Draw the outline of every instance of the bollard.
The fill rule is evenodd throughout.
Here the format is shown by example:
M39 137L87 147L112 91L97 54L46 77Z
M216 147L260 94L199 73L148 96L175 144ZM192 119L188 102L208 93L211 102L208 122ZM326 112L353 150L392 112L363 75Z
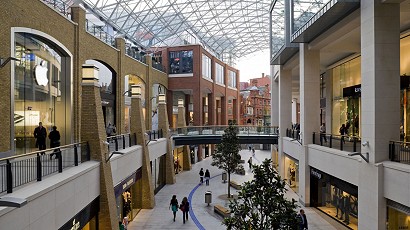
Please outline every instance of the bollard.
M205 203L209 204L208 205L209 207L209 205L212 201L212 192L211 191L207 191L205 194Z

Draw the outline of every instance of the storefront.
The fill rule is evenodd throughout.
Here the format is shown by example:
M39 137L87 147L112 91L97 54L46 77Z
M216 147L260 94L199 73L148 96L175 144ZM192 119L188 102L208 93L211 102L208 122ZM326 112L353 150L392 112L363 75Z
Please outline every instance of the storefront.
M299 189L299 161L287 155L285 157L285 178L284 178L288 183L289 187L295 192L298 193Z
M387 224L386 229L391 230L410 229L410 207L408 207L398 203L391 200L387 200Z
M98 230L98 215L100 208L100 201L98 196L97 198L93 200L90 204L78 213L61 227L60 226L59 230L70 230L74 229L79 230Z
M166 167L166 162L165 164L166 158L165 154L155 159L150 162L151 164L152 180L154 183L154 191L155 195L157 193L164 187L165 183L166 171L165 173Z
M346 127L347 131L347 135L354 136L360 136L361 134L360 128L361 120L361 65L361 58L357 57L331 69L333 85L332 116L332 133L340 136L339 130L343 123Z
M114 191L116 199L118 220L123 221L124 217L128 217L129 222L137 215L141 208L137 206L139 202L135 199L138 197L138 183L142 177L142 172L141 168L135 172L131 175L122 181L114 187Z
M61 136L61 146L72 142L72 120L71 116L72 106L72 86L71 71L70 67L71 57L68 50L64 47L59 46L60 43L44 33L33 34L36 30L20 29L15 29L14 38L14 56L21 61L16 61L11 72L14 77L12 80L13 87L12 109L14 112L14 124L11 139L14 144L11 148L18 154L23 154L37 150L36 143L33 133L40 121L49 134L53 126L57 127ZM46 147L49 148L48 138L46 138ZM31 33L21 32L17 32L17 30L22 31L27 30Z
M174 162L174 169L176 174L178 174L181 170L182 172L183 166L183 146L179 146L181 147L176 148L173 150Z
M316 207L323 212L351 229L358 229L358 187L311 167L310 176L311 199L310 202L312 207Z

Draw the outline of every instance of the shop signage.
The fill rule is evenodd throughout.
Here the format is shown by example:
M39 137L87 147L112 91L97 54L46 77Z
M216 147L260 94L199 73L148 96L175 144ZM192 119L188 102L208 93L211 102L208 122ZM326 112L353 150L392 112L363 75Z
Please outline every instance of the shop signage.
M140 168L118 184L114 187L114 192L116 197L117 197L131 187L137 180L141 178L142 174L141 168Z
M43 66L43 61L39 64L41 65L36 65L34 70L35 72L35 78L38 85L43 86L47 86L49 80L48 79L47 73L48 71L47 67Z
M88 205L82 210L78 213L61 227L60 226L59 230L78 230L83 229L84 226L93 218L98 214L100 208L99 203L100 205L99 197L95 199Z
M318 172L313 169L311 169L311 175L319 179L319 181L322 177L322 174Z
M361 84L357 84L359 85L350 86L350 87L343 88L343 97L360 97L361 95Z

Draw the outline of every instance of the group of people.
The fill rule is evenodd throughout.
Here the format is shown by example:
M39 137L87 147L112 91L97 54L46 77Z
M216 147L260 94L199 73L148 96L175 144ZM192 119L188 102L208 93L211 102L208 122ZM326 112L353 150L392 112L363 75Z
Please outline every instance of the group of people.
M188 222L188 215L190 207L189 201L188 201L187 197L184 197L181 203L179 204L177 199L176 196L177 195L173 195L171 200L170 203L169 209L172 209L173 215L173 220L175 223L176 215L177 211L178 213L178 209L182 211L183 219L183 220L184 225L187 220Z
M200 179L200 184L203 184L204 180L204 176L205 178L206 186L209 186L210 174L209 170L207 168L204 174L203 168L202 167L199 173Z
M46 148L46 144L47 132L46 128L42 125L42 122L39 122L39 126L34 129L34 137L36 140L35 144L38 149L41 150L45 150ZM56 148L60 146L60 139L61 137L59 131L58 131L56 126L53 126L51 131L48 136L50 140L50 148ZM57 160L60 156L61 158L61 153L60 149L55 149L55 151L51 154L50 155L50 160L55 154ZM42 152L41 155L45 155L45 152Z

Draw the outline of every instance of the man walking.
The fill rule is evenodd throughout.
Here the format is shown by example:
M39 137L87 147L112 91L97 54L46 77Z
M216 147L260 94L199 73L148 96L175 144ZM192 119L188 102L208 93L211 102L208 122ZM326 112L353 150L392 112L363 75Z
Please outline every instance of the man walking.
M201 168L199 173L200 179L200 183L203 184L204 174L203 168Z
M301 209L299 215L300 220L299 227L300 230L306 230L308 229L308 225L307 220L305 213L303 209Z
M36 138L36 147L40 148L38 149L41 150L45 150L46 148L46 142L47 132L45 128L45 127L42 126L42 122L39 122L39 126L35 128L34 133L34 138ZM46 154L44 152L40 154L42 155Z

